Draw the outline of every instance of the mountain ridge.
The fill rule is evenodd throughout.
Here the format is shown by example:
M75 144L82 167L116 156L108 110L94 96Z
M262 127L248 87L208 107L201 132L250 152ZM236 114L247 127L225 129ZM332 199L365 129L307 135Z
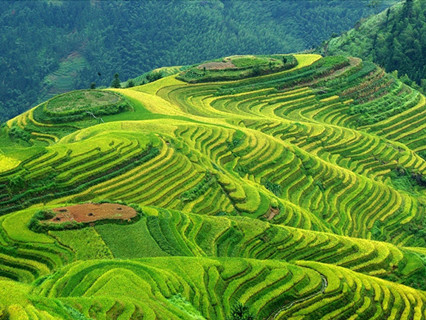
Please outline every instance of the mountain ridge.
M335 32L340 32L352 26L358 19L388 6L393 0L387 0L378 8L369 7L367 1L349 2L336 1L324 3L317 1L304 2L286 1L263 2L255 1L215 1L169 1L159 3L155 1L110 3L106 1L3 1L0 5L0 26L2 33L0 40L0 84L0 122L5 121L42 102L54 94L76 89L88 88L93 84L97 86L109 86L115 73L119 73L121 79L128 79L155 68L177 64L182 65L232 54L257 54L299 51L312 48Z
M377 15L364 19L352 29L342 34L341 36L332 38L324 43L320 48L320 53L333 55L342 54L360 57L365 60L369 60L381 66L388 72L396 71L405 83L409 84L425 92L426 88L426 79L424 78L426 73L426 58L425 54L426 42L424 35L426 28L425 20L426 10L425 2L420 0L414 1L407 1L396 4Z

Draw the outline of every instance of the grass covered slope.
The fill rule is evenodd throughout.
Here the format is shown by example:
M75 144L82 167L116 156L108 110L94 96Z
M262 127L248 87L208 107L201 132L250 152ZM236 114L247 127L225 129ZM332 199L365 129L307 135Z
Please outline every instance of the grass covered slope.
M297 60L291 55L272 55L268 56L233 56L209 61L199 65L193 66L182 72L178 75L177 79L187 82L192 83L208 82L226 80L236 80L275 72L289 69L297 65Z
M244 304L258 319L346 319L358 317L368 319L426 319L425 249L426 165L425 158L426 118L421 116L426 110L425 97L373 64L355 58L296 55L287 56L235 56L192 66L194 72L201 72L201 82L186 78L188 71L133 88L73 92L54 98L11 120L1 130L0 149L5 167L0 173L0 282L9 285L18 298L0 301L3 314L32 318L159 319L225 319L237 302ZM142 218L122 224L105 223L33 233L27 225L39 209L62 208L79 202L126 202L142 206ZM214 67L214 82L207 67ZM283 57L292 65L286 69ZM259 66L259 75L252 71Z
M78 230L55 231L49 234L56 240L44 245L44 251L49 251L60 243L66 244L75 261L49 275L45 273L30 285L24 285L16 281L0 280L0 284L9 284L8 291L22 300L10 297L1 301L9 304L6 312L12 316L48 316L63 319L87 318L128 319L148 318L173 319L224 319L236 301L244 303L257 318L297 318L303 316L309 319L337 317L343 318L356 314L363 317L380 319L394 316L398 319L423 319L425 311L426 292L378 278L378 276L403 274L405 279L418 277L421 282L425 267L405 250L387 244L299 230L244 218L214 217L187 214L150 207L143 207L144 217L133 225L104 225ZM34 234L33 240L26 243L41 248L40 237ZM129 246L132 251L130 260L117 259L127 256ZM41 255L26 259L27 266L32 260L40 259ZM129 226L135 231L129 233Z

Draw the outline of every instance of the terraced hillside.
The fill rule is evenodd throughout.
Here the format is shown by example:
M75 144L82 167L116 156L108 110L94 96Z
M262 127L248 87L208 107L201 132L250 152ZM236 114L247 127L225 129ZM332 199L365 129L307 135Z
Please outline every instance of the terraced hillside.
M0 130L0 317L29 319L226 319L239 302L257 319L426 319L426 142L426 98L373 64L354 58L296 54L267 56L235 56L202 64L144 85L131 88L71 92L54 98L7 122ZM85 202L123 203L141 207L137 219L123 221L103 220L84 225L72 222L51 224L41 230L34 229L34 220L50 211Z

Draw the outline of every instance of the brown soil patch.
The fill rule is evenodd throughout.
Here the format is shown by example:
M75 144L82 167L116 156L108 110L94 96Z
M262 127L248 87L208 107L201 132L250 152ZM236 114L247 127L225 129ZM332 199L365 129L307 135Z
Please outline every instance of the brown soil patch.
M235 68L237 67L230 61L225 61L227 62L210 62L199 65L197 68L200 69L206 68L206 70L221 70Z
M45 222L61 223L66 222L79 222L88 223L106 219L129 220L137 216L136 210L128 206L119 204L107 203L97 204L89 203L87 204L81 204L65 207L61 207L53 209L53 212L57 213L55 217L49 220Z
M271 220L280 213L279 209L277 208L272 208L271 206L269 213L269 217L268 215L267 220L271 221L269 220Z

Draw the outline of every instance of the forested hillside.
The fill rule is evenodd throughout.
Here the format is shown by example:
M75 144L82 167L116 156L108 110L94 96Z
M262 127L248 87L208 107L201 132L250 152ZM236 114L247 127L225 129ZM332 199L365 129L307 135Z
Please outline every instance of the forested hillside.
M338 54L343 54L360 57L364 59L370 60L382 66L389 72L397 70L400 77L406 82L411 84L410 78L426 93L426 1L422 0L407 0L389 8L376 16L373 16L360 23L353 29L343 34L342 36L334 38L322 45L322 53L331 55Z
M92 82L99 86L109 86L115 72L119 74L122 81L157 67L185 64L231 54L281 53L298 51L312 48L335 33L339 33L353 26L358 19L379 11L395 0L381 1L380 6L371 6L369 1L215 1L0 1L0 121L16 115L38 102L59 93L78 88L88 88Z

